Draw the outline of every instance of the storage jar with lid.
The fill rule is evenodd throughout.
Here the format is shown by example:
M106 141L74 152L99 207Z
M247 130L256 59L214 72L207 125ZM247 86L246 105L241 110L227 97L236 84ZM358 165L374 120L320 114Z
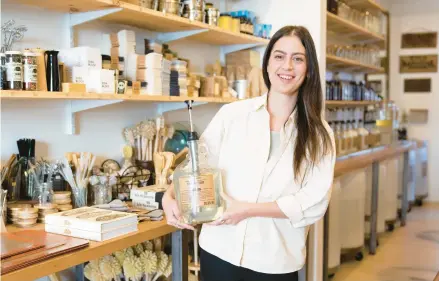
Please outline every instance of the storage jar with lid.
M18 51L7 51L5 55L6 61L5 63L6 67L6 75L7 85L8 89L13 90L21 90L22 88L23 81L22 60L22 53Z
M0 58L1 62L0 67L0 89L2 90L7 89L6 84L6 67L5 62L6 64L6 58L4 53L0 53Z
M225 13L223 13L220 15L219 22L219 27L220 27L226 30L233 31L232 26L232 18L229 14Z

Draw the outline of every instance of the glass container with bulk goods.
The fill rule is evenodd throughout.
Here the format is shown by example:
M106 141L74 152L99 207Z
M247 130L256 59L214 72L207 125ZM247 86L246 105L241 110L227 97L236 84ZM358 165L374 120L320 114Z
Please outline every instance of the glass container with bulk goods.
M187 101L191 128L188 140L189 153L187 158L181 163L176 168L173 175L173 182L177 201L182 214L184 223L194 225L213 221L221 217L224 211L224 203L221 196L222 188L222 178L220 170L214 167L209 166L208 161L208 151L207 146L199 142L198 134L193 130L191 113L192 109L192 101Z
M398 140L399 115L398 117L399 110L394 102L389 101L387 102L382 102L380 107L378 111L378 117L376 123L376 128L380 131L381 135L381 144L392 144Z

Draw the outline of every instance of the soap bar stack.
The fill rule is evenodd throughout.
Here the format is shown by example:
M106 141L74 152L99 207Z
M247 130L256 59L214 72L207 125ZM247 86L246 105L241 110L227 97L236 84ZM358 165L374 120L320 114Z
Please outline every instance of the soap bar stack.
M170 95L171 75L171 61L168 60L164 58L162 60L162 95L168 96Z
M172 62L171 69L172 71L176 71L178 74L178 85L179 91L178 95L183 96L187 96L188 94L187 85L188 75L187 62L182 60L173 60ZM173 95L177 95L175 84L175 72L173 75L174 81L171 81L173 85L173 89L171 91Z

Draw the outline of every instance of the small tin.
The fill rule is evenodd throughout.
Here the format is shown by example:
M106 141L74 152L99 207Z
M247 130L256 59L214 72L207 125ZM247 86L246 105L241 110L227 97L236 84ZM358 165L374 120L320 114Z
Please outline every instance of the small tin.
M27 52L23 54L23 90L33 91L37 91L38 75L37 54L29 52Z
M22 53L18 51L7 51L5 55L6 63L5 61L6 69L6 75L7 85L8 89L13 90L21 90L23 86L22 87L23 82L22 59Z

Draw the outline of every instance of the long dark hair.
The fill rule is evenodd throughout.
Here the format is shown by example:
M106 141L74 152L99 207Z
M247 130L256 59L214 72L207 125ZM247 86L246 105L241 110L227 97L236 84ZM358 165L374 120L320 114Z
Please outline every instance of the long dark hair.
M300 39L306 51L307 74L305 79L299 89L296 107L297 112L295 121L298 132L295 147L293 164L295 177L296 181L301 172L302 162L306 162L312 165L316 164L322 156L333 151L331 139L329 134L323 123L322 117L323 101L323 97L317 57L314 42L309 32L305 27L299 26L285 26L276 32L270 41L266 49L263 61L263 77L268 90L272 87L267 69L274 44L282 37L294 35ZM307 169L310 166L306 165Z

